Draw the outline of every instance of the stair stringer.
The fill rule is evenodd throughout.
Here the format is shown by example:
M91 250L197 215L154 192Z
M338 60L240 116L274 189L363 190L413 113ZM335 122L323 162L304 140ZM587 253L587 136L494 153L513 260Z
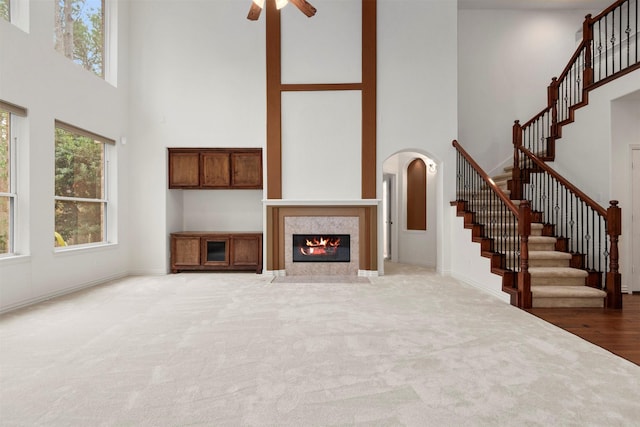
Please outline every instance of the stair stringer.
M510 305L511 299L510 295L503 291L503 278L500 276L491 272L491 259L482 256L480 244L473 242L472 237L472 230L465 227L464 218L457 215L457 209L455 206L451 208L452 219L451 238L456 254L452 258L452 276L457 279L471 286L491 295Z

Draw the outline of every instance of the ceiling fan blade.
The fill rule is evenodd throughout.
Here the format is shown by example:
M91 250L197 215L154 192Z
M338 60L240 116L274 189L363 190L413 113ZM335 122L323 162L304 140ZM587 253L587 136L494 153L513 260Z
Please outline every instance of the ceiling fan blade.
M257 20L260 16L262 9L262 8L252 1L250 10L247 16L247 19L253 21Z
M293 4L303 13L308 17L310 17L314 16L316 12L316 8L309 3L305 0L288 0Z

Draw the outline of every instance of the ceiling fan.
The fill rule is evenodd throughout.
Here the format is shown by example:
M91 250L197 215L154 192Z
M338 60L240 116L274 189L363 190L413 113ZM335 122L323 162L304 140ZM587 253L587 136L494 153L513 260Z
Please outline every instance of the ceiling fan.
M290 2L294 4L298 9L308 17L314 16L316 12L316 8L309 3L305 0L275 0L277 10L280 9L287 5ZM256 0L252 0L251 7L247 19L256 21L258 19L263 8L265 0ZM275 1L273 0L266 0L267 1Z

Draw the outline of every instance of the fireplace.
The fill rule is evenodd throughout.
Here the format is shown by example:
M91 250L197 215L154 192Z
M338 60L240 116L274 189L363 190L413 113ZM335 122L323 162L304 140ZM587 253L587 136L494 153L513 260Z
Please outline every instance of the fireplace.
M350 248L350 234L292 234L292 248L293 252L292 257L292 262L342 262L349 263L351 259Z
M299 202L295 205L290 205L283 201L269 201L267 207L267 221L266 238L267 246L266 261L267 269L273 271L277 276L355 276L376 270L377 253L376 249L377 227L377 201L350 204L333 202L329 204L320 205L309 202ZM306 235L310 240L338 236L348 236L349 257L342 261L332 261L326 262L304 258L304 261L294 261L294 235ZM347 248L347 242L341 238L340 244L343 248Z

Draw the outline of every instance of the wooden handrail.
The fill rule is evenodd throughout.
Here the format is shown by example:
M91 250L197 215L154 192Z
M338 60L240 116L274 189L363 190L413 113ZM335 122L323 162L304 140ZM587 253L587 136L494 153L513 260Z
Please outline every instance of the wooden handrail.
M551 104L550 106L545 107L542 111L537 114L531 119L522 125L522 128L525 128L529 126L534 122L540 118L552 108Z
M515 147L526 155L539 167L559 181L561 184L574 194L581 199L590 207L600 214L603 218L607 219L607 210L600 205L555 171L544 162L540 160L529 150L522 146Z
M583 39L577 48L567 64L557 79L560 81L564 80L564 79L575 64L581 53L586 47L587 42Z
M618 0L608 7L603 11L599 14L594 17L591 17L591 15L587 15L587 19L589 19L591 25L592 24L601 19L606 15L615 9L620 6L628 0Z
M473 159L462 147L457 140L453 140L452 144L463 156L476 171L481 177L492 189L505 204L509 209L517 218L519 215L518 209L512 201L502 192L488 175L484 171Z

